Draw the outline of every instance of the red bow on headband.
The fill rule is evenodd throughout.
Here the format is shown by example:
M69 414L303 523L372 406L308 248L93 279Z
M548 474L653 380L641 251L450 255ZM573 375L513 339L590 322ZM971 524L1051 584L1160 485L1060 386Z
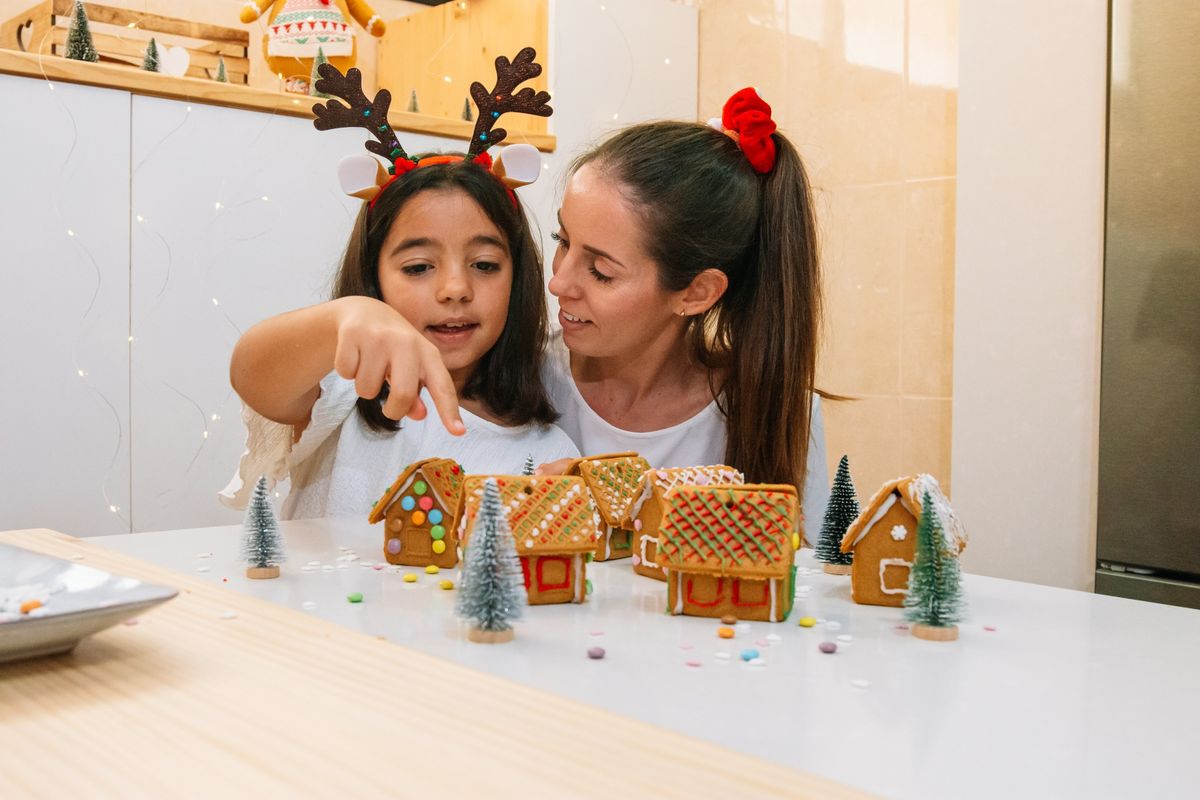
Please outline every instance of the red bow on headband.
M737 134L736 141L754 170L759 173L769 173L775 164L776 146L772 138L777 126L771 118L771 107L759 97L753 88L745 88L732 95L723 107L722 118L722 127Z

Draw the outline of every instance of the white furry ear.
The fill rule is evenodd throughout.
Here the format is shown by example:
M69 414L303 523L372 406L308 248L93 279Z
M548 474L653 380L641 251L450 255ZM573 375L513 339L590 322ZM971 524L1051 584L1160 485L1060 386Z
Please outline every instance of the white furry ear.
M503 147L494 161L492 170L510 189L534 183L539 177L542 170L542 161L540 152L534 146L522 143Z
M725 132L722 119L718 117L713 117L715 118L710 118L707 122L708 126L720 132Z
M367 155L357 155L343 158L338 165L338 178L342 189L347 195L360 198L369 202L378 194L382 186L390 177L379 160Z

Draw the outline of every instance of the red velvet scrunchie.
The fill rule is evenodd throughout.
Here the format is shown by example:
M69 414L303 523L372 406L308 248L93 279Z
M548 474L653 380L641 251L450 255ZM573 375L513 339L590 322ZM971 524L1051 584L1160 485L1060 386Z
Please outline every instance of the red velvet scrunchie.
M737 143L754 170L759 173L769 173L775 164L776 148L772 135L777 127L771 116L771 107L758 96L754 89L748 87L737 92L729 98L722 110L722 125L726 130L737 132Z

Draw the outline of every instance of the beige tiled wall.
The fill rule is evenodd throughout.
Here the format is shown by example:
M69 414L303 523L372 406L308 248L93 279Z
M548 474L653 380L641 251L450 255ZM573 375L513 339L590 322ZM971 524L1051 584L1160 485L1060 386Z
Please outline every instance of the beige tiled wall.
M857 399L825 404L830 474L843 453L849 454L859 496L869 496L885 479L917 471L931 472L949 489L955 229L957 61L957 0L694 0L700 11L700 119L716 116L727 95L744 86L753 85L772 106L781 129L800 147L816 191L827 302L825 334L818 366L819 388Z

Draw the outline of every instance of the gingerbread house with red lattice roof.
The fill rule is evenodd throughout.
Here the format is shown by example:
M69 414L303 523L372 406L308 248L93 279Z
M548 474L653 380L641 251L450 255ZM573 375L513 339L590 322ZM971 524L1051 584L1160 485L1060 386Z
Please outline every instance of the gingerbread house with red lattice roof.
M452 459L430 458L413 463L402 472L373 507L369 519L371 525L385 519L384 557L389 563L410 566L436 566L450 569L457 564L458 556L457 540L452 523L456 515L464 475L461 466Z
M956 555L965 548L967 537L964 529L935 478L927 473L890 480L878 490L847 530L840 545L841 551L854 554L851 570L851 593L854 601L861 604L892 606L902 606L908 591L909 575L916 551L916 529L923 510L923 495L928 492L949 551Z
M495 477L521 564L529 604L580 603L586 599L587 591L586 565L595 551L599 525L598 514L582 478L578 476L472 476L464 480L455 529L464 549L469 546L469 537L480 508L486 477Z
M657 560L658 534L664 511L663 495L673 487L685 485L727 485L744 483L744 477L740 471L725 465L710 465L649 470L644 473L633 495L633 499L627 508L625 525L634 531L633 567L636 573L660 580L666 580L666 572Z
M568 465L565 474L581 476L591 494L600 517L600 531L594 558L598 561L626 558L633 554L634 532L628 510L636 496L643 474L651 468L646 460L634 452L621 452L577 459Z
M740 619L779 622L787 617L793 605L795 575L794 554L802 537L799 525L799 505L796 488L788 485L743 484L718 486L680 485L663 494L664 515L659 532L657 560L667 571L669 613L713 617L731 614Z

